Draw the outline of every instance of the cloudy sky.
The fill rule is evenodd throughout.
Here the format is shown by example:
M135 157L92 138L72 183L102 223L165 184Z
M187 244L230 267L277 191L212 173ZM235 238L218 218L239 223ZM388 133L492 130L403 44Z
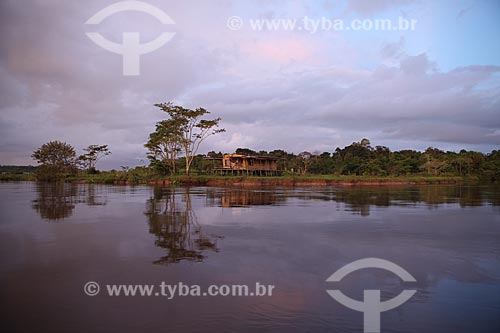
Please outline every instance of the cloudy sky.
M473 149L486 152L500 147L500 3L496 0L458 0L430 1L424 0L236 1L145 1L166 13L176 23L165 25L146 13L129 11L113 14L97 25L85 25L86 20L116 0L71 1L53 0L0 0L0 164L35 164L29 157L33 150L49 140L62 140L72 144L79 150L91 144L108 144L113 153L97 166L104 169L144 164L146 159L143 146L158 120L165 115L152 104L170 101L188 107L205 107L216 117L221 116L226 133L208 139L201 147L202 154L211 150L231 152L240 147L267 150L280 148L297 153L303 151L331 151L367 136L374 145L385 145L394 150L403 148L422 149L431 146L447 150ZM86 36L86 32L97 32L110 41L122 43L122 32L140 32L141 43L149 42L165 31L175 33L172 39L156 51L140 56L140 76L124 76L122 72L122 56L103 49ZM417 19L416 30L366 31L317 29L316 33L301 26L304 17L316 20L343 20L347 26L354 20L400 19ZM297 19L295 29L254 29L255 20ZM227 20L237 15L243 24L239 30L229 29Z

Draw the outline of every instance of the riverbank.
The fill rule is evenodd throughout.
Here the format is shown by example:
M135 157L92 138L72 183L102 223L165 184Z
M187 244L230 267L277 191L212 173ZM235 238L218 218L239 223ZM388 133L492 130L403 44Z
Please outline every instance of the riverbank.
M270 177L245 177L223 176L172 176L152 179L142 180L116 179L111 181L107 180L105 183L125 185L138 184L147 184L155 186L202 186L225 187L271 187L275 186L286 187L312 187L335 186L382 185L417 185L478 183L477 178L449 177L377 177L355 176L292 176ZM72 182L81 183L99 183L95 177L93 178L74 179Z
M320 175L302 176L259 177L217 176L212 175L174 176L163 177L143 175L139 177L131 177L121 173L111 174L106 172L99 174L82 174L68 178L66 182L72 183L89 184L103 184L126 185L144 184L156 186L190 186L239 187L271 187L275 186L286 187L313 187L336 186L405 185L455 184L475 184L479 182L478 177L439 177L417 176L385 177ZM0 181L36 181L34 174L23 174L19 175L11 174L1 174Z
M4 174L0 174L0 181L36 181L36 178L34 173L25 173L27 174L20 173L22 174L14 173L2 173Z

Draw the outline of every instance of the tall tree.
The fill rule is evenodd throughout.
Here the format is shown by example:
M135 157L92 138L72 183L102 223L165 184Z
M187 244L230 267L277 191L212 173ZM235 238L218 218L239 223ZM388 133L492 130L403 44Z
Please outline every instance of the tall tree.
M88 147L83 149L86 153L79 156L78 159L78 163L84 167L88 172L95 172L95 166L98 161L103 157L111 154L110 150L108 149L108 145L89 145Z
M304 175L305 174L308 172L308 168L312 158L314 155L309 152L305 151L298 154L298 156L303 164L303 168L300 168L300 173Z
M218 128L221 118L217 118L208 120L202 118L211 113L204 108L190 109L168 103L155 104L155 106L168 114L172 123L172 127L176 129L180 135L179 139L179 143L183 151L185 159L185 169L186 175L189 175L190 167L201 143L208 137L225 131L224 129Z
M155 132L151 133L148 142L144 145L148 150L148 157L153 164L159 164L161 170L167 169L171 174L175 174L176 170L176 160L178 155L181 151L182 145L181 147L182 135L180 129L176 121L172 119L164 120L157 123Z
M57 141L50 141L50 142L43 144L39 149L35 150L31 156L34 159L41 165L37 171L37 178L40 180L59 180L76 171L76 153L74 148L68 143Z

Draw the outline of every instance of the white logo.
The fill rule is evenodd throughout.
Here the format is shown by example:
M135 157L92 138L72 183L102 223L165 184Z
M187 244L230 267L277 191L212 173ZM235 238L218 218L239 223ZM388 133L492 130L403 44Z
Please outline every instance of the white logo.
M89 296L95 296L99 294L100 288L100 287L98 283L93 281L88 281L84 286L84 292Z
M363 312L364 316L364 332L376 333L380 333L380 319L381 313L395 308L401 305L412 297L416 292L416 290L403 290L398 296L386 301L381 302L380 290L364 290L364 300L360 301L349 298L339 290L327 290L328 294L337 301L348 308L358 311ZM409 273L401 267L389 261L376 258L367 258L358 260L344 266L331 275L326 281L329 282L339 282L347 275L360 269L367 268L378 268L388 270L401 278L404 282L416 282L415 278Z
M140 55L146 54L157 50L170 40L176 34L169 32L162 32L159 37L152 41L144 44L140 44L140 33L136 32L124 32L122 35L123 44L117 44L106 39L100 34L96 32L85 33L94 43L111 52L123 55L123 75L128 76L136 76L140 74ZM84 23L94 25L101 23L106 18L114 14L124 11L135 11L144 12L156 18L163 24L175 24L175 22L164 12L158 8L147 3L139 1L122 1L113 4L102 9Z

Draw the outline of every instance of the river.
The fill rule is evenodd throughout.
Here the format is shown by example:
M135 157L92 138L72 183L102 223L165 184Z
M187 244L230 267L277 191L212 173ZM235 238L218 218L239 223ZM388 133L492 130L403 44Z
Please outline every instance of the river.
M397 307L380 313L380 332L492 332L500 332L500 191L499 187L442 185L299 188L247 188L118 186L79 184L20 183L0 183L0 304L5 332L363 332L364 313L345 306L328 294L327 290L340 290L350 298L363 301L364 290L380 290L381 301L390 300L406 289L415 290L411 298ZM386 269L368 267L351 272L338 282L326 281L334 272L355 261L369 258L393 263L412 275L415 281L406 281ZM272 293L263 295L197 295L196 285L205 293L210 287L245 285L256 292L259 286L273 286ZM155 290L151 295L111 296L109 287L119 285L150 285ZM170 293L163 285L177 286L177 294ZM186 288L194 294L180 295L179 290Z

